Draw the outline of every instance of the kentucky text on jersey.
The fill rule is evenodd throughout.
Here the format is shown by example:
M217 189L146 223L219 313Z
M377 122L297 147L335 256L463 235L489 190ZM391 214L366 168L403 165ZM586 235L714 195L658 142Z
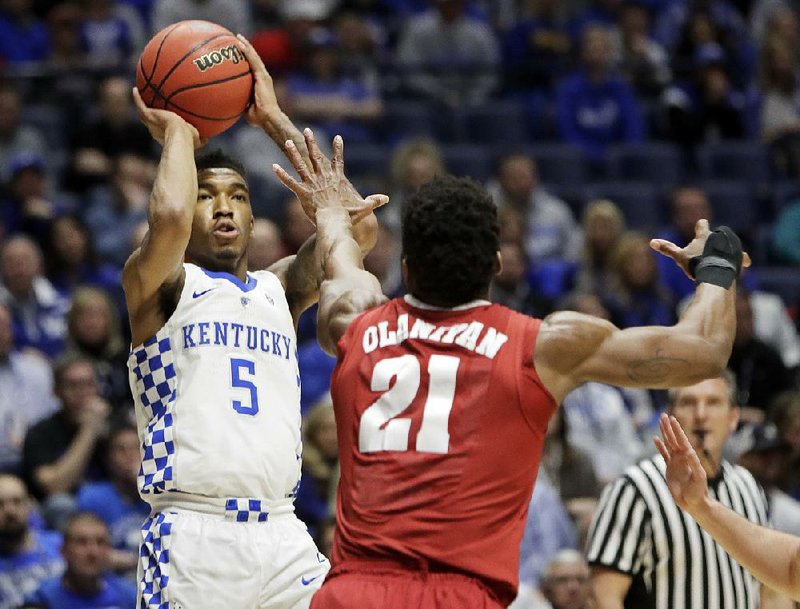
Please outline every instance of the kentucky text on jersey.
M492 360L507 341L509 337L490 326L486 328L483 323L475 321L446 326L437 326L415 318L409 330L409 314L398 315L396 328L389 330L389 321L382 321L375 325L369 326L364 332L362 342L363 350L367 354L378 348L399 344L407 340L424 340L447 344L455 344Z
M289 360L292 352L290 337L266 328L237 323L209 321L190 323L182 326L183 346L184 350L212 345L239 348L244 348L254 351L259 351Z

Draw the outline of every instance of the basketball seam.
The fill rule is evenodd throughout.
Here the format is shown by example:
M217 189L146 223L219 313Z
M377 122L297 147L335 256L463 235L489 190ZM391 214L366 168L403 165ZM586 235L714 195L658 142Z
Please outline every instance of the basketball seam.
M251 73L250 69L237 74L213 81L203 82L185 86L170 93L168 97L164 98L166 103L172 104L172 98L179 93L189 90L219 84L237 79Z
M221 34L218 34L197 44L178 60L176 62L164 76L158 84L156 88L160 89L176 69L191 55L199 49L210 42L219 38L231 35L228 33Z
M168 102L162 93L153 85L149 85L154 91L154 95L164 101L164 108L165 110L168 103L171 107L191 116L204 120L213 121L227 121L241 116L241 113L226 117L211 117L195 113L171 101ZM155 104L155 97L152 103ZM239 75L240 78L243 75ZM202 84L198 86L204 86Z
M142 69L142 73L145 78L145 87L150 85L157 66L161 51L168 37L181 23L177 23L165 34L160 43L155 56L150 76L147 76L145 72L141 57L140 58L140 64Z

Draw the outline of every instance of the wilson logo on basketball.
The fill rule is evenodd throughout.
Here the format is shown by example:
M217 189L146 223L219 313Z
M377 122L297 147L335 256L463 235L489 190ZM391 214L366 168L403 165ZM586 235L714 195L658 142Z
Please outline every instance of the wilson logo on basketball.
M202 73L226 61L231 61L234 65L245 59L243 55L236 45L230 45L217 50L213 51L193 60L193 62Z

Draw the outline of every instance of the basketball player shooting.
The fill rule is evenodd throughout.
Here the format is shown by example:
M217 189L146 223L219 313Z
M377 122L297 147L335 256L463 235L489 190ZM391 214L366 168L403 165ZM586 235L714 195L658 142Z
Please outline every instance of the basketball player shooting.
M607 321L573 312L559 312L539 321L487 301L490 280L500 268L497 210L488 193L473 181L448 176L433 179L407 202L402 221L402 269L408 295L386 302L376 278L364 270L338 184L344 179L342 140L336 137L332 167L306 165L298 153L288 155L302 180L296 181L280 168L275 170L284 184L316 211L318 256L327 276L321 287L318 331L321 346L339 358L331 383L339 438L341 477L337 505L337 526L330 573L311 603L314 609L495 608L507 606L516 596L520 542L549 419L568 392L583 382L595 381L624 386L661 388L691 384L722 372L731 350L735 329L734 284L745 258L738 237L726 227L712 232L705 220L697 223L695 239L684 249L655 239L651 247L675 260L697 283L696 296L676 326L618 329Z
M173 112L148 108L133 90L140 118L163 148L148 211L149 233L125 265L123 279L134 346L128 363L143 457L139 477L140 493L153 509L143 528L139 574L139 607L165 608L224 607L234 609L306 608L329 566L294 513L293 499L300 475L300 389L295 330L299 314L316 300L322 275L316 260L313 238L293 257L280 261L266 271L247 273L247 248L254 221L243 166L220 152L195 160L194 150L203 144L196 129ZM271 82L262 64L250 58L255 74L255 101L248 118L287 139L302 138L277 107ZM376 225L372 209L386 200L382 195L363 200L349 183L342 190L358 227L359 239L366 249L374 241ZM290 149L300 157L302 153L290 143ZM320 154L313 162L327 163Z

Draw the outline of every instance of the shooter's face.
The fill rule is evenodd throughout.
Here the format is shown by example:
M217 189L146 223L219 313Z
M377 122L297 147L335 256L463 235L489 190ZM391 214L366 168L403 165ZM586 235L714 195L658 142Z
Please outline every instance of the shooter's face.
M186 253L193 261L210 270L232 272L244 256L253 228L253 218L246 181L237 171L225 168L201 170L198 174L198 197L193 222L191 238Z
M678 421L695 449L701 457L701 461L710 476L716 475L716 471L709 471L708 457L710 454L713 469L719 466L725 443L730 435L735 429L738 422L739 412L730 401L730 392L727 382L721 378L715 378L687 387L679 389L674 402L671 407L671 413Z

